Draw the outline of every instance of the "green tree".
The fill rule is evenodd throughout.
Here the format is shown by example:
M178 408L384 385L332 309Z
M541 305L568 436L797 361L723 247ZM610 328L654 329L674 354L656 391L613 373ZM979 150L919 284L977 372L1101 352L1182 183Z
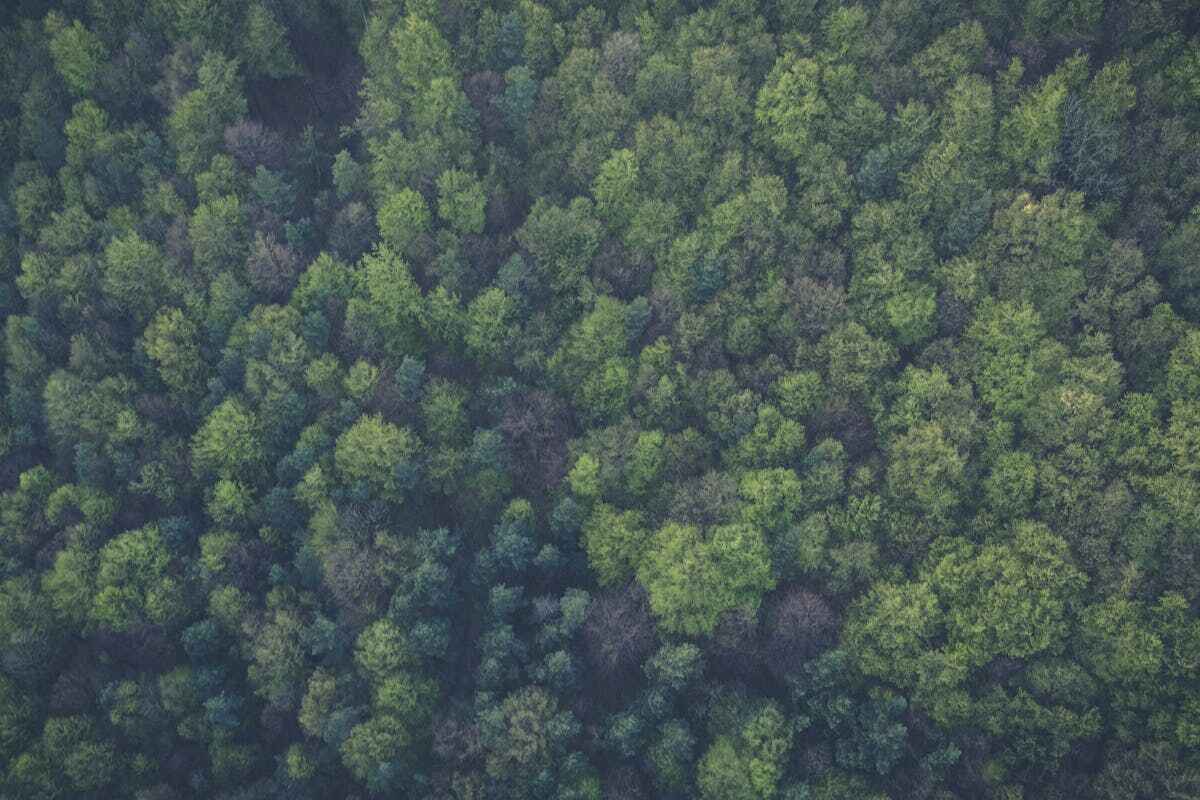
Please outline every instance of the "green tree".
M453 75L450 47L436 27L422 15L410 14L393 24L394 15L375 15L367 24L360 46L367 75L363 83L364 101L360 117L371 132L384 132L399 119L422 91L427 89L433 81Z
M351 483L361 481L388 498L395 499L400 491L411 485L415 479L417 466L415 460L419 453L419 443L410 430L385 421L378 415L368 415L360 418L337 438L335 453L335 462L339 473L344 480Z
M186 608L178 580L168 572L171 559L157 527L152 525L116 536L100 550L96 580L96 591L92 607L92 616L97 623L120 632L129 631L148 624L168 625L180 619Z
M776 797L784 767L784 760L791 745L791 728L782 713L773 705L768 704L749 716L734 732L718 734L697 767L697 781L702 798L738 800L770 799Z
M425 301L405 262L388 246L381 246L362 258L355 272L355 289L346 306L346 327L356 342L368 352L379 351L399 363L405 356L422 354L424 346L424 328L428 313Z
M764 404L758 407L756 424L726 455L731 464L745 468L785 467L798 461L805 448L805 428L797 422L784 416L773 406Z
M297 75L302 73L288 42L286 29L261 2L255 2L247 9L243 25L243 34L240 39L243 56L250 69L276 79Z
M649 538L640 513L636 511L620 511L609 505L598 502L583 526L582 535L589 562L601 585L620 585L632 577L637 569Z
M1016 169L1022 180L1034 183L1048 183L1059 156L1059 147L1062 135L1062 107L1071 88L1064 73L1057 71L1024 94L1016 106L1001 122L999 142L1000 151L1012 167Z
M191 452L193 470L199 475L217 474L224 476L235 476L253 474L253 470L262 463L265 457L259 423L252 411L236 398L228 398L210 413L193 438Z
M769 553L761 533L746 524L716 526L705 539L697 526L668 523L654 534L638 572L639 580L648 592L651 607L665 630L691 635L709 633L724 612L737 608L757 609L763 593L774 587Z
M42 577L42 587L60 618L80 629L84 628L95 593L96 553L81 547L69 547L62 550L56 555L52 569Z
M531 686L507 696L498 708L493 730L488 731L486 766L488 774L494 777L512 777L519 782L528 781L552 763L553 755L562 751L573 736L576 724L568 712L561 711L555 698L541 687Z
M17 684L7 677L0 676L0 732L0 754L4 755L6 761L11 763L27 743L33 730L34 714L30 698L18 689Z
M214 276L220 272L241 267L249 253L250 246L244 212L236 195L227 195L199 204L192 216L188 230L195 264L208 276Z
M548 369L559 380L562 387L574 397L578 405L593 419L614 419L629 401L632 385L632 358L627 354L630 337L629 310L625 305L610 297L602 296L597 299L593 310L577 322L567 333L558 349L549 360Z
M383 619L370 624L359 636L356 644L354 658L359 668L372 683L379 683L403 669L413 666L414 658L404 631L388 620Z
M959 77L971 71L981 63L986 50L987 34L984 28L978 21L972 20L955 26L939 36L927 47L913 58L913 65L917 74L931 93L941 93L948 89Z
M884 113L877 103L867 95L853 90L860 83L855 67L847 63L824 63L820 60L787 54L778 59L758 93L755 111L756 132L786 158L804 165L816 165L824 158L835 156L847 157L868 149L878 136L885 119Z
M831 389L843 397L855 394L865 395L873 391L878 384L884 372L893 366L898 357L894 347L887 342L873 337L858 323L848 322L827 334L818 344L818 352L825 357L828 382Z
M479 234L483 232L487 199L483 187L478 180L471 175L460 170L448 170L440 175L437 181L439 218L457 232L464 234Z
M1061 330L1070 318L1078 298L1086 289L1083 266L1096 250L1099 236L1095 220L1084 211L1083 198L1079 193L1057 192L1035 201L1027 194L1020 194L1009 207L997 213L994 223L994 234L988 241L997 298L1014 302L1027 302L1034 306L1050 330Z
M298 695L307 667L304 638L305 630L303 622L298 615L289 609L277 609L271 617L254 633L250 664L247 669L247 677L259 695L272 705L281 708L293 708L300 699Z
M47 718L43 731L41 746L48 762L60 766L70 787L77 792L94 792L111 783L116 776L118 761L117 754L112 744L100 741L91 718L77 716Z
M112 240L104 249L104 270L100 285L103 295L118 315L129 314L137 325L144 325L158 309L180 293L181 287L168 260L156 245L133 233Z
M416 240L430 228L430 212L424 199L419 193L406 188L388 197L377 213L377 225L384 242L397 253L409 253Z
M1069 550L1065 542L1041 524L1020 522L1016 527L1012 544L986 546L973 552L966 550L948 555L932 569L931 580L943 602L955 611L948 621L948 635L955 646L963 648L970 662L983 663L997 653L1020 659L1053 648L1061 648L1070 625L1070 610L1088 580L1070 561Z
M934 423L914 427L897 440L891 452L887 472L888 487L892 495L902 503L913 503L918 511L940 522L948 522L961 503L966 485L966 460L947 438L941 426Z
M965 686L972 672L999 657L1025 659L1041 654L1052 656L1063 654L1078 601L1088 578L1071 563L1067 543L1039 523L1017 523L1010 542L975 546L960 540L944 542L941 556L930 559L921 579L904 584L878 584L854 607L843 634L843 643L862 671L915 691L915 697L941 725L970 720L972 708ZM1028 731L1052 732L1058 718L1041 706L1015 701L997 687L992 695L1002 707L995 709L997 731L1011 731L1022 725L1021 714L1037 713L1041 717L1029 720ZM1091 723L1074 716L1075 736L1084 735Z
M108 54L102 40L78 20L73 20L70 24L57 12L52 12L45 17L44 26L50 37L49 48L56 68L71 91L77 95L86 95L94 89Z
M1103 602L1091 606L1081 614L1081 632L1084 643L1086 661L1096 676L1109 685L1133 688L1149 694L1153 693L1163 665L1164 651L1163 641L1150 624L1146 610L1140 603L1117 597L1110 597Z
M1061 358L1061 351L1055 343L1047 341L1040 317L1030 306L987 301L983 305L966 333L967 340L975 346L974 381L980 397L997 415L1010 418L1018 417L1027 411L1053 372L1056 360Z
M517 234L518 241L532 255L538 270L555 291L566 294L579 292L586 280L589 266L599 247L601 230L599 222L594 219L592 203L585 198L576 198L565 208L551 204L540 197Z
M463 339L468 351L478 364L486 368L495 368L500 365L502 356L515 346L519 332L517 303L503 288L491 287L478 295L469 303L466 314L466 326Z
M204 364L198 343L198 330L179 308L168 308L158 312L142 334L141 346L144 351L155 363L160 377L171 390L185 397L195 396L200 390L199 378L203 373Z
M412 743L412 733L404 723L394 716L384 715L374 717L354 727L341 745L342 761L353 776L360 781L372 782L383 769L397 760Z
M601 167L592 188L598 214L611 230L622 231L633 221L638 204L638 169L635 155L628 149L616 150Z
M236 61L225 59L217 52L211 51L205 54L198 71L198 87L184 95L176 102L167 121L170 142L175 148L178 167L186 175L194 174L207 165L221 144L226 126L235 122L247 113L247 104L242 92Z

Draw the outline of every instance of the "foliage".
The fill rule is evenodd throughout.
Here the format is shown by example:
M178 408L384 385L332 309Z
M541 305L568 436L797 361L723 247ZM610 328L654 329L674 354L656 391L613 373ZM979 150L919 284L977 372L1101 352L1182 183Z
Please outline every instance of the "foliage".
M1178 0L624 2L275 0L23 0L0 11L0 787L0 798L423 798L429 800L1131 798L1200 797L1200 259L1200 11Z

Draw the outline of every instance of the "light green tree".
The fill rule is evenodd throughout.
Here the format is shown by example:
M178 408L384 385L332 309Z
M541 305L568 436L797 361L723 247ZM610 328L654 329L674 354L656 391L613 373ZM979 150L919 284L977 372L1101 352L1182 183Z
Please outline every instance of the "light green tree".
M387 245L397 253L407 253L419 236L428 231L431 219L428 206L421 195L411 189L405 188L389 196L379 208L376 219L380 234Z
M458 233L479 234L483 232L487 199L482 184L473 176L461 170L444 171L437 180L438 196L438 217Z
M362 416L337 439L334 457L339 474L347 483L361 481L390 498L395 498L398 492L414 480L415 459L419 451L419 443L410 430L385 421L379 414Z
M247 104L242 92L237 62L223 57L215 51L209 51L204 57L198 72L199 87L180 98L172 110L167 122L169 138L176 151L178 168L186 175L194 174L207 165L220 146L226 126L235 122L247 113Z
M259 424L252 411L236 398L227 398L210 414L192 439L192 469L199 475L238 476L252 472L265 458Z
M639 579L648 592L651 608L665 630L690 635L698 635L710 632L724 612L737 608L757 609L764 593L774 587L769 552L760 532L746 524L733 524L714 527L705 538L698 527L671 522L655 533L638 570Z
M182 588L174 577L167 572L171 558L157 528L152 525L116 536L100 550L96 580L96 592L92 606L92 617L99 624L121 632L129 631L148 624L167 625L179 619L185 610Z

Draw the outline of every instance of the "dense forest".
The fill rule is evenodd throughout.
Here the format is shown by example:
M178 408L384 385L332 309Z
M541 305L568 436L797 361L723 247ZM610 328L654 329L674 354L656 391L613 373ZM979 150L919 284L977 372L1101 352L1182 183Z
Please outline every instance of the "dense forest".
M1189 0L406 0L7 0L0 11L0 790L2 800L411 798L415 800L1181 800L1200 795L1200 4Z

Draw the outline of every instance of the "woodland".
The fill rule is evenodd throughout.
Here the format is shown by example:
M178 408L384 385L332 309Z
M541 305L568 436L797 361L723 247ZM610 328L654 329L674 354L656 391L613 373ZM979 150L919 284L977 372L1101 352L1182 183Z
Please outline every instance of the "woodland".
M1200 3L1162 0L5 0L0 18L0 800L1074 800L1200 799Z

